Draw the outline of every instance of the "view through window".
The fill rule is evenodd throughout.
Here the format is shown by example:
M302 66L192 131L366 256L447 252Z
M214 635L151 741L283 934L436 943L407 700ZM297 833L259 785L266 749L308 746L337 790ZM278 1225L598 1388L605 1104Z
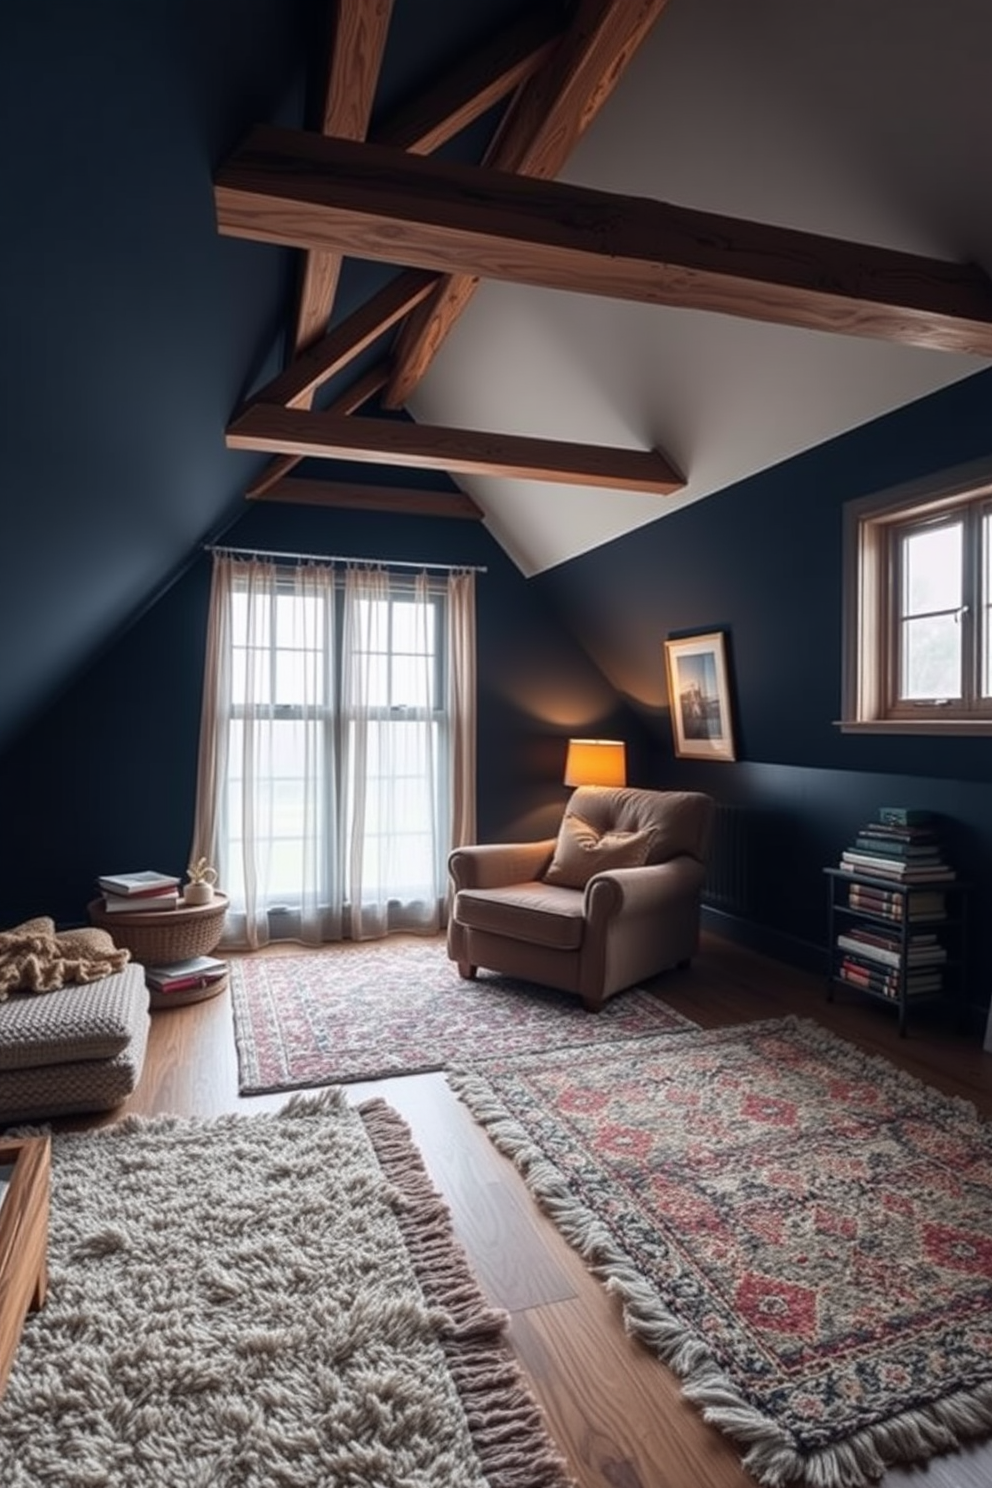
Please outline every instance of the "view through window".
M365 884L375 896L407 904L435 899L448 839L446 810L447 720L444 706L443 593L414 597L410 581L392 580L381 596L348 598L341 590L299 594L287 583L264 595L235 589L231 611L233 676L225 820L228 861L226 881L234 903L243 902L253 864L267 881L270 908L299 909L306 884L314 884L322 901L352 903Z

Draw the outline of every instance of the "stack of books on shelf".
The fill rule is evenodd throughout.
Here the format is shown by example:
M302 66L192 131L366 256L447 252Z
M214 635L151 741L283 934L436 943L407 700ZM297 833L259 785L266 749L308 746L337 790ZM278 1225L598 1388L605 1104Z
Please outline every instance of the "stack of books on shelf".
M103 896L104 908L109 913L137 912L144 913L175 909L180 903L181 878L149 870L104 876L96 881Z
M917 887L906 895L898 890L853 881L848 888L848 906L854 910L898 923L907 922L944 920L947 916L946 898L944 892Z
M223 979L228 973L229 967L226 961L207 955L202 955L171 964L145 968L146 985L157 994L163 995L201 988L206 988Z
M901 979L904 973L906 996L925 995L941 990L943 977L942 965L947 959L947 950L939 942L935 933L917 932L908 934L904 956L901 930L856 925L837 935L837 946L843 953L836 975L853 986L895 999L900 997Z
M941 846L932 814L925 811L894 807L879 808L877 818L860 829L853 845L842 852L839 867L846 872L904 884L954 881L956 873L943 859Z

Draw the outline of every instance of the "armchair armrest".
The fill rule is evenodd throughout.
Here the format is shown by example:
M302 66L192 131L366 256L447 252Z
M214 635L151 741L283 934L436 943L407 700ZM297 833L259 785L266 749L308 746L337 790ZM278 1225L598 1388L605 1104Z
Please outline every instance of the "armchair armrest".
M483 889L500 887L515 883L529 882L541 877L550 863L556 844L556 838L522 843L468 845L453 849L448 858L448 869L455 891L465 888Z
M594 876L586 886L584 911L590 922L602 923L618 914L637 915L656 912L675 902L699 894L705 875L705 869L696 859L688 855L680 855L665 862L639 867L607 870Z

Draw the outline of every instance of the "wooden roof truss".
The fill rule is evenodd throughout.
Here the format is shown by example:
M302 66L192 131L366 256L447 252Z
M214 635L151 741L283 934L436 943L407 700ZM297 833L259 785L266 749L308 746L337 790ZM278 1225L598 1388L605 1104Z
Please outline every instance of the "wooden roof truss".
M248 497L481 517L469 496L287 478L300 459L313 456L457 474L475 473L665 494L681 490L685 480L665 454L421 425L358 412L374 395L385 411L403 409L482 279L490 277L980 354L992 355L992 283L981 270L561 184L554 180L663 10L667 0L576 0L567 10L550 2L529 12L370 133L377 86L393 0L337 0L320 133L259 128L223 163L214 180L220 232L295 247L303 260L291 358L285 370L237 411L226 433L230 447L271 451L275 457L247 491ZM361 308L330 330L341 263L348 254L397 265L399 272ZM506 105L484 160L476 167L431 159L439 147L502 101ZM312 409L317 389L375 347L382 358L323 412Z

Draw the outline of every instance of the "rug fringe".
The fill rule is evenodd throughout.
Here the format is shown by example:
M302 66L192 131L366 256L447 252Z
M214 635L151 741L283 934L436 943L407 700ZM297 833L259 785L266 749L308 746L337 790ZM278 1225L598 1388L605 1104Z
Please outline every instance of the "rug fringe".
M701 1407L702 1417L747 1448L741 1463L754 1478L772 1488L803 1482L809 1488L871 1488L890 1466L901 1461L922 1461L992 1429L992 1385L981 1385L867 1428L840 1443L811 1452L797 1451L787 1434L739 1393L702 1340L662 1303L605 1226L575 1197L563 1175L506 1109L483 1076L461 1069L449 1072L448 1082L500 1151L512 1160L539 1204L594 1273L620 1298L626 1330L647 1342L680 1379L684 1395ZM815 1034L821 1030L812 1021L793 1018L768 1023L770 1028L788 1021ZM964 1116L972 1109L967 1102L942 1096ZM879 1070L891 1068L878 1059Z
M380 1097L357 1106L384 1174L395 1191L395 1215L427 1303L439 1311L439 1339L459 1394L478 1459L492 1488L576 1488L565 1462L551 1440L544 1417L505 1342L507 1314L488 1303L455 1236L447 1205L435 1189L405 1121Z

